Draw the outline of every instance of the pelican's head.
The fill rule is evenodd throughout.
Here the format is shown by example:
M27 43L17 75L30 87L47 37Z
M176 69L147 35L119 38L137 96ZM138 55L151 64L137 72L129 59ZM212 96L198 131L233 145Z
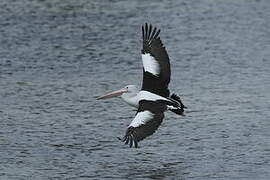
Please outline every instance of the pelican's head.
M137 95L139 91L139 88L137 86L133 85L128 85L123 88L116 91L111 92L105 95L101 96L98 97L97 100L106 99L107 99L118 96L125 97L132 97Z

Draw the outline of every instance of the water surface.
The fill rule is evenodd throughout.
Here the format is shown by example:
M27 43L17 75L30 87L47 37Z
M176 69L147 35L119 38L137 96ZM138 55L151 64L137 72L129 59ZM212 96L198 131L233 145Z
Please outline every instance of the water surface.
M270 58L270 4L268 0L246 1L242 0L236 1L180 1L176 0L162 1L128 1L108 0L52 1L46 0L32 1L28 0L18 1L1 0L0 5L0 171L0 179L146 179L270 179L270 173ZM140 84L142 76L142 65L140 57L141 41L141 24L148 22L162 29L161 37L171 58L172 72L171 91L180 94L188 109L185 117L180 117L168 112L160 128L155 134L141 142L138 149L129 148L115 138L124 135L127 126L133 118L136 112L119 99L108 101L96 101L95 96L120 88L128 84Z

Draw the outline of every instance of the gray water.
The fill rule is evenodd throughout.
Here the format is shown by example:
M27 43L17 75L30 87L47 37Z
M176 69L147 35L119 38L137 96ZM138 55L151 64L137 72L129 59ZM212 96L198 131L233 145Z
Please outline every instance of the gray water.
M211 0L197 1L180 1L176 0L160 1L81 0L77 1L23 0L0 0L0 179L16 180L43 179L196 179L270 179L270 1L266 0L215 1ZM161 37L171 58L172 72L171 91L181 95L184 103L188 108L185 117L180 117L168 111L161 126L155 134L140 142L140 149L129 148L117 140L116 136L123 136L127 126L137 112L117 98L108 101L96 101L95 96L120 88L128 84L140 84L142 77L142 65L140 56L141 42L141 24L148 22L162 29Z

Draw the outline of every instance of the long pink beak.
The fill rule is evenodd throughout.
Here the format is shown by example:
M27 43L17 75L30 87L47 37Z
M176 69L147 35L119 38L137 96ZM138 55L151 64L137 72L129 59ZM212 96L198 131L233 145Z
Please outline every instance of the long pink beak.
M124 88L116 91L114 91L103 96L101 96L97 97L97 100L106 99L112 98L113 97L122 95L122 94L127 92L127 89Z

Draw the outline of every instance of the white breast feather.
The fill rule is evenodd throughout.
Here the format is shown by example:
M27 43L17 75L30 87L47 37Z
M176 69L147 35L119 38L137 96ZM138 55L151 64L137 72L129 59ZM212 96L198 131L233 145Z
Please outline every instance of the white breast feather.
M155 60L153 56L152 56L148 53L144 54L142 54L142 59L144 70L156 76L160 73L160 68L159 63Z
M129 126L129 127L133 126L131 127L138 127L143 124L145 124L145 123L153 118L154 114L149 111L141 111L143 112L138 112L137 114Z

